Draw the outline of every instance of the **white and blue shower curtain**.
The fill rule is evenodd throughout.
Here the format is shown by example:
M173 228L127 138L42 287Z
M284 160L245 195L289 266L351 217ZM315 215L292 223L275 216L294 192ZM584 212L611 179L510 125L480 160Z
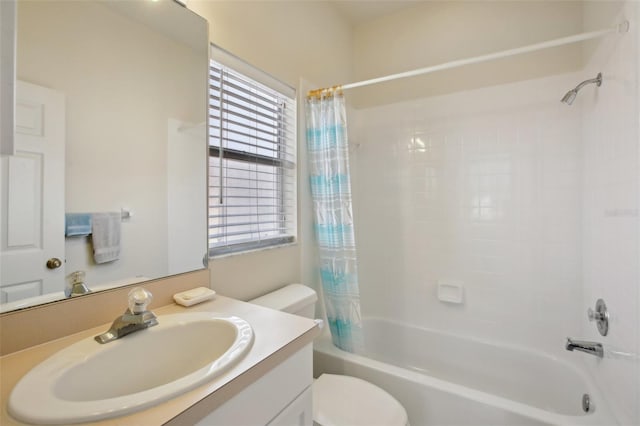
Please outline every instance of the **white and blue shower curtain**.
M357 352L362 348L362 328L358 282L357 264L349 170L348 145L345 101L340 89L328 89L311 92L307 98L306 119L310 182L313 204L315 232L319 247L320 271L325 309L334 345L346 351Z

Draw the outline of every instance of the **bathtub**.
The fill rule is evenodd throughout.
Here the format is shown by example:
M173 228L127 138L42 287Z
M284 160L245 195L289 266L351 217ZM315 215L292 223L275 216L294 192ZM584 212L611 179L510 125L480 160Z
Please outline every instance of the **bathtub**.
M407 410L412 426L431 425L489 425L493 426L542 425L616 425L616 421L605 405L598 390L583 373L572 364L544 353L522 348L467 338L378 318L364 319L365 350L363 355L347 353L332 345L327 331L314 342L314 376L327 373L352 375L370 381L392 394ZM588 414L582 410L582 397L586 392L590 395L592 408ZM590 356L576 353L576 361L582 356Z

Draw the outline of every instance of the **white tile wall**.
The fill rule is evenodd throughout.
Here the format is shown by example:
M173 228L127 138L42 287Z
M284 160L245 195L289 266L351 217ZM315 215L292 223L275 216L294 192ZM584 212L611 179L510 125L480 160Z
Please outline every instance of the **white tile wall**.
M541 349L585 366L608 396L608 402L622 424L640 424L640 313L640 224L640 174L638 137L637 33L632 22L632 33L622 38L612 36L599 44L584 71L357 111L350 114L354 148L351 154L363 315L390 317L423 326ZM587 321L586 310L603 296L612 311L611 334L605 338L597 334L594 324ZM606 354L605 360L563 350L567 336L604 342ZM452 305L437 300L437 283L443 279L465 283L464 304ZM593 77L601 70L606 78L601 88L585 87L572 107L559 103L564 93L581 81ZM635 22L636 4L628 3L625 12Z
M579 333L578 302L581 298L580 266L582 150L580 144L580 110L568 108L558 101L570 86L576 85L577 75L565 75L357 111L355 142L359 144L352 154L359 261L364 314L401 318L411 323L544 349L564 356L563 342L566 336ZM465 303L461 305L446 304L437 299L437 280L462 281L465 287Z
M607 357L602 361L586 357L582 357L622 424L640 425L640 315L640 265L639 182L640 178L638 120L638 55L637 4L628 2L613 22L628 18L631 22L630 33L604 40L595 49L583 73L583 78L590 78L599 72L603 72L603 84L596 94L592 93L582 99L584 161L583 194L583 267L582 272L584 281L583 308L593 307L597 299L604 298L611 313L610 331L606 337L600 336L594 324L587 321L586 315L581 316L582 335L588 339L603 342Z

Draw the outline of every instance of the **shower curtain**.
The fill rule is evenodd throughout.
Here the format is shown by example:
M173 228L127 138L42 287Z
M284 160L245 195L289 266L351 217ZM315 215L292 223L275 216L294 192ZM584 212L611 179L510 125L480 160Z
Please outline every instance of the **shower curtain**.
M345 99L340 89L326 89L312 92L307 97L306 117L309 170L314 217L314 224L319 250L320 271L323 299L333 343L345 351L358 352L363 345L355 242L350 183Z

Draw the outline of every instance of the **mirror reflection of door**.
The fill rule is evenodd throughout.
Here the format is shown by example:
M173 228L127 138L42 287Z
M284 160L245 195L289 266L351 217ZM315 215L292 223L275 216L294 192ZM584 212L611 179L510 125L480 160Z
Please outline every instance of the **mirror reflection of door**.
M32 84L18 81L16 85L16 130L15 134L16 154L12 156L2 156L0 168L1 183L1 206L0 215L2 223L0 254L0 303L14 302L21 299L64 290L60 284L65 282L64 208L65 192L64 172L65 150L65 102L63 93Z

